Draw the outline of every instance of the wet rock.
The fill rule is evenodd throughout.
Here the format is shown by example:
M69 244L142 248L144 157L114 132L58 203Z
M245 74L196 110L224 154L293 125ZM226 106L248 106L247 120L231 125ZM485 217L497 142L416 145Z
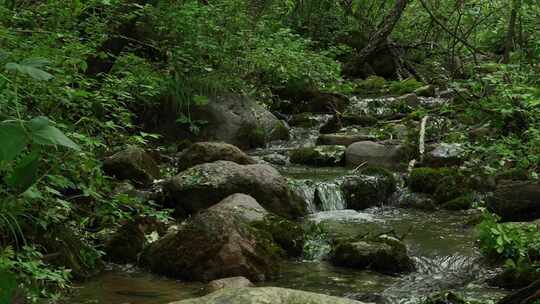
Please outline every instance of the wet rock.
M414 264L411 258L407 255L407 251L405 245L397 239L386 236L382 236L372 240L360 240L339 242L332 251L331 260L334 265L362 269L369 269L383 273L390 274L395 274L399 273L410 272L414 270Z
M346 133L335 133L333 134L321 134L317 140L317 145L340 145L346 147L356 142L374 140L375 136L370 134Z
M508 289L517 289L525 287L538 280L540 280L540 272L534 268L530 266L522 266L518 268L507 268L492 278L488 279L488 284L492 286Z
M436 92L436 90L434 86L432 85L425 85L427 86L423 86L415 90L414 92L417 96L424 97L431 97L435 96Z
M261 158L265 161L271 164L275 165L284 166L288 164L289 164L289 159L287 156L280 154L276 153L272 153L272 154L265 155Z
M292 126L297 127L308 128L316 126L320 123L318 119L314 117L312 113L302 113L300 114L296 114L291 116L290 120L287 122Z
M220 279L209 282L206 288L207 293L212 293L219 290L227 288L239 288L254 287L254 284L248 279L244 277L238 276L240 277L233 277Z
M474 195L470 194L466 194L453 199L449 201L448 201L441 206L443 209L450 210L458 211L459 210L466 210L471 208L475 200L475 199Z
M286 252L289 257L300 257L302 254L305 241L305 234L303 228L298 224L294 222L278 216L269 214L262 219L258 220L251 225L261 231L266 232L271 235L272 239Z
M105 159L103 163L103 170L109 175L115 176L117 179L124 180L130 180L137 183L144 184L149 184L154 180L160 178L160 171L155 161L144 149L136 147L130 147L113 155Z
M154 231L159 235L164 234L166 229L165 224L160 222L155 219L148 217L138 217L128 222L118 229L105 243L105 247L106 259L112 262L121 264L130 263L134 264L138 262L139 256L147 244L146 235Z
M443 292L436 294L429 297L421 304L467 304L468 302L466 301L460 296L452 292Z
M244 193L252 196L263 206L268 210L282 216L289 218L295 218L304 215L306 211L306 207L302 199L293 193L290 189L285 178L275 169L268 165L259 164L251 165L241 165L227 161L218 161L211 163L201 164L184 171L164 182L164 201L166 206L175 209L175 215L181 217L189 215L213 205L228 196L235 193Z
M384 169L376 168L368 168L359 174L345 177L341 186L347 204L347 208L357 210L361 210L375 206L380 206L387 203L392 194L396 189L396 183L395 179L391 173Z
M330 92L324 92L307 84L299 83L295 83L273 91L283 100L275 105L275 110L276 110L282 113L292 114L305 113L328 113L332 114L338 112L343 112L346 106L349 102L347 96L338 93Z
M258 287L256 288L242 288L224 289L200 298L191 299L170 303L171 304L216 304L231 303L238 304L265 304L269 303L276 304L326 304L330 303L337 304L362 304L362 302L320 294L297 290L272 287Z
M178 160L178 166L179 172L199 164L213 162L219 160L231 161L242 165L249 164L255 164L256 162L250 157L238 148L230 144L218 142L200 142L192 145L181 153Z
M337 114L330 118L326 123L321 126L320 131L321 134L328 134L337 132L344 128L348 126L353 126L367 127L375 125L379 121L375 117L370 115L358 113L346 113L342 114Z
M191 112L192 119L206 122L202 127L196 138L201 140L226 142L244 149L262 146L271 140L288 139L289 132L285 124L281 121L269 111L250 98L238 95L229 95L211 99L206 105L192 107Z
M422 167L413 169L408 179L408 185L411 190L415 192L424 193L432 195L435 200L438 204L442 204L470 193L470 183L467 177L461 174L458 170L447 168L432 168Z
M397 98L398 101L403 102L407 105L413 107L420 105L420 100L418 96L414 93L410 93L401 96Z
M507 182L499 184L492 196L487 199L487 208L501 217L503 221L525 221L534 220L540 218L540 184L533 182L518 181L514 182Z
M331 146L327 145L325 146L305 147L294 150L290 152L290 162L292 163L308 165L315 166L338 166L342 165L344 161L345 151L345 147L336 145Z
M370 76L363 80L358 81L355 86L354 91L359 94L365 95L380 94L384 93L385 88L387 84L385 79L383 77L375 76Z
M425 162L431 166L441 167L448 166L454 166L459 165L463 162L465 154L465 150L461 144L453 143L440 143L429 148L433 148L426 155Z
M354 143L347 147L345 154L346 162L347 166L357 166L361 165L376 166L391 168L399 167L401 162L407 162L403 158L403 148L401 145L393 144L386 144L370 141L363 141Z
M208 209L201 212L184 222L178 231L167 235L151 245L144 255L145 264L153 271L160 274L182 279L207 281L226 277L243 276L253 281L263 281L276 271L278 263L281 259L282 251L274 242L268 234L262 233L250 225L254 222L260 220L266 215L266 211L251 197L241 194L235 194Z
M435 201L431 196L421 193L417 193L406 191L403 193L401 193L397 199L397 206L405 208L410 208L422 210L427 210L431 211L437 209L437 205Z
M381 294L371 293L349 293L344 295L346 296L344 297L348 298L369 303L382 304L390 304L391 302L382 295Z

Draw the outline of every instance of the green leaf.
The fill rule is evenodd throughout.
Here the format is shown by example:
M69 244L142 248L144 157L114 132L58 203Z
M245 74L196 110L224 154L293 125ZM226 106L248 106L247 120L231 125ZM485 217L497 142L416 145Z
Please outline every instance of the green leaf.
M35 118L28 122L28 126L31 132L32 141L37 144L41 145L54 146L62 146L76 150L80 150L79 146L66 136L65 137L64 133L57 128L53 126L51 121L45 117L41 116Z
M20 123L12 121L5 121L0 123L0 144L0 161L11 161L24 150L29 141L26 133L24 129ZM10 144L3 144L8 143Z
M26 60L25 60L20 63L15 63L11 62L6 64L5 67L7 70L14 71L27 75L39 81L47 81L55 77L49 73L42 70L49 62L48 60L41 58L31 58Z
M17 281L15 275L6 271L2 270L1 272L0 270L0 303L11 303L11 301L15 292L17 285Z
M11 188L15 190L19 193L23 193L36 182L37 178L39 159L39 151L33 151L23 158L17 165L11 174L4 179L5 183Z

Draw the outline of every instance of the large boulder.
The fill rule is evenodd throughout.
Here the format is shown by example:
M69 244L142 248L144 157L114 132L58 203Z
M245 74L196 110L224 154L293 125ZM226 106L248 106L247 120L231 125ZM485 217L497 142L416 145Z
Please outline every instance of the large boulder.
M264 218L266 211L252 198L243 194L235 194L208 209L201 212L184 222L178 231L167 235L151 245L144 255L144 262L153 272L173 277L188 280L208 281L226 277L243 276L253 281L262 281L275 272L282 255L282 251L274 242L269 234L262 233L251 224Z
M104 171L108 174L122 180L130 180L137 183L144 184L150 184L154 179L158 179L160 175L160 171L155 161L144 149L136 147L130 147L113 155L105 159L103 165Z
M315 166L340 166L343 164L345 152L345 147L338 145L323 145L325 146L320 146L299 148L290 152L290 162L292 163L308 165Z
M232 144L244 149L262 146L269 141L289 138L289 131L285 124L269 111L250 98L244 96L232 95L213 98L206 105L196 106L191 108L191 116L192 120L201 121L205 122L197 136L198 139L214 141L220 141Z
M430 149L425 158L425 162L431 166L439 167L460 165L463 161L465 157L465 151L464 147L460 144L454 143L439 143L432 146L428 147Z
M326 304L330 303L337 304L362 304L363 302L320 294L297 290L272 287L259 287L255 288L235 288L223 289L206 296L198 298L185 300L171 303L169 304L223 304L228 303L233 304L266 304L270 303L275 304Z
M244 193L252 196L269 211L288 218L296 218L306 214L306 207L302 199L291 191L286 180L277 170L270 166L261 164L249 165L241 165L228 161L218 161L210 163L201 164L184 171L164 182L164 201L167 206L175 209L178 217L186 216L213 205L230 195L236 193Z
M406 272L410 272L414 270L414 264L411 258L407 255L407 251L405 245L397 239L384 235L375 239L357 240L339 242L333 249L331 256L331 260L334 265L362 269L369 269L383 273L390 274L394 274Z
M386 203L392 194L396 189L396 183L395 179L391 173L383 169L377 168L369 168L358 174L345 177L341 186L346 202L348 209L361 210L374 206L380 206Z
M354 166L365 165L392 168L398 167L402 161L408 161L403 158L404 154L404 150L401 145L381 143L370 141L361 141L349 145L345 153L346 163L349 166Z
M225 160L234 162L240 164L254 164L257 162L254 160L237 147L230 144L219 142L200 142L192 145L181 153L178 160L178 169L182 171L199 164L217 161L218 160Z
M538 219L540 218L540 183L521 181L516 181L514 182L502 182L488 199L487 202L487 206L489 210L499 215L503 221L528 221Z

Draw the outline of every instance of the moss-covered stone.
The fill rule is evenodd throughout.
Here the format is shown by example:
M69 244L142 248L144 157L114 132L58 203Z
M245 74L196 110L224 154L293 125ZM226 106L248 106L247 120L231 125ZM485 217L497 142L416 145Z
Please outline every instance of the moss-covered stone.
M413 169L408 180L408 185L411 190L415 192L424 193L432 195L438 204L443 204L466 194L470 192L470 185L468 179L455 169L445 168L430 168L425 167Z
M304 232L301 226L296 223L281 217L273 215L268 215L263 220L252 223L252 226L261 231L264 231L270 234L274 241L291 257L300 257L302 254L305 240L304 236Z
M289 129L283 121L279 120L278 120L275 125L271 132L270 136L271 140L273 138L283 139L281 140L286 140L290 138L290 131Z
M393 274L414 271L414 264L408 255L405 245L400 241L392 237L383 235L373 238L365 238L357 240L344 240L338 241L332 251L331 260L334 265L363 269L371 269L382 273Z
M417 89L423 86L423 84L415 79L413 78L409 78L402 81L398 81L392 82L389 88L391 94L401 95L414 92Z
M474 196L471 194L466 194L453 199L449 201L448 201L442 205L442 208L448 210L466 210L471 208L474 201Z
M432 295L425 300L422 304L467 304L470 302L465 301L462 297L452 292L440 292L440 293Z
M366 94L364 95L377 94L384 93L384 90L386 85L386 81L383 77L377 76L369 76L367 79L359 81L356 85L354 91L359 94Z
M534 282L540 279L540 271L534 267L523 265L518 268L506 268L505 270L489 280L487 281L490 285L502 288L511 289L517 289L525 287Z
M290 156L290 162L293 163L309 165L316 166L340 166L344 164L344 160L345 152L346 148L342 146L336 145L331 146L325 146L307 147L301 148L291 151Z
M422 167L413 169L408 180L408 186L412 191L421 193L434 194L437 189L444 179L447 178L453 179L456 174L456 170L445 168L434 168Z
M497 181L504 180L521 181L525 181L529 179L529 172L524 169L515 168L511 169L505 170L499 173L495 177Z
M368 167L360 172L360 174L345 177L342 184L342 188L348 208L358 210L362 210L373 206L377 206L386 203L391 195L396 189L396 181L392 173L382 168L372 167Z
M414 93L419 96L424 97L431 97L435 96L435 87L432 85L425 85L414 90Z
M296 114L291 116L291 119L287 122L292 126L297 127L308 128L316 126L319 122L316 117L314 117L312 113L302 113L300 114Z

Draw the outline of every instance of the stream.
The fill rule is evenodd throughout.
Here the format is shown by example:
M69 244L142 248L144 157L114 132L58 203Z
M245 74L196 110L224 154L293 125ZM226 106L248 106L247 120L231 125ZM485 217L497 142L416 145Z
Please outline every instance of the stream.
M475 244L474 226L469 223L479 216L477 211L426 211L398 208L394 203L361 211L348 210L339 186L340 178L351 171L343 167L317 168L292 165L285 162L277 166L283 175L293 180L294 188L305 200L310 213L304 220L304 224L319 223L331 236L360 235L370 232L377 233L392 233L402 237L418 269L413 273L400 276L389 276L370 271L336 267L322 259L329 246L323 242L315 245L320 247L320 256L308 260L288 261L283 266L279 276L259 285L291 288L382 303L417 303L422 299L438 291L453 290L468 298L485 302L494 301L505 295L503 290L488 287L483 281L497 270L483 264ZM114 265L108 265L107 270L99 277L76 286L69 303L94 304L163 304L178 300L196 297L204 294L204 284L182 282L171 279L155 276L135 267ZM294 148L315 145L320 126L330 118L327 114L315 117L319 123L309 128L292 127L290 141L275 143L265 148L249 152L254 157L262 161L273 159L285 160L288 151ZM408 191L401 184L393 201L397 200ZM314 198L317 191L317 204Z

